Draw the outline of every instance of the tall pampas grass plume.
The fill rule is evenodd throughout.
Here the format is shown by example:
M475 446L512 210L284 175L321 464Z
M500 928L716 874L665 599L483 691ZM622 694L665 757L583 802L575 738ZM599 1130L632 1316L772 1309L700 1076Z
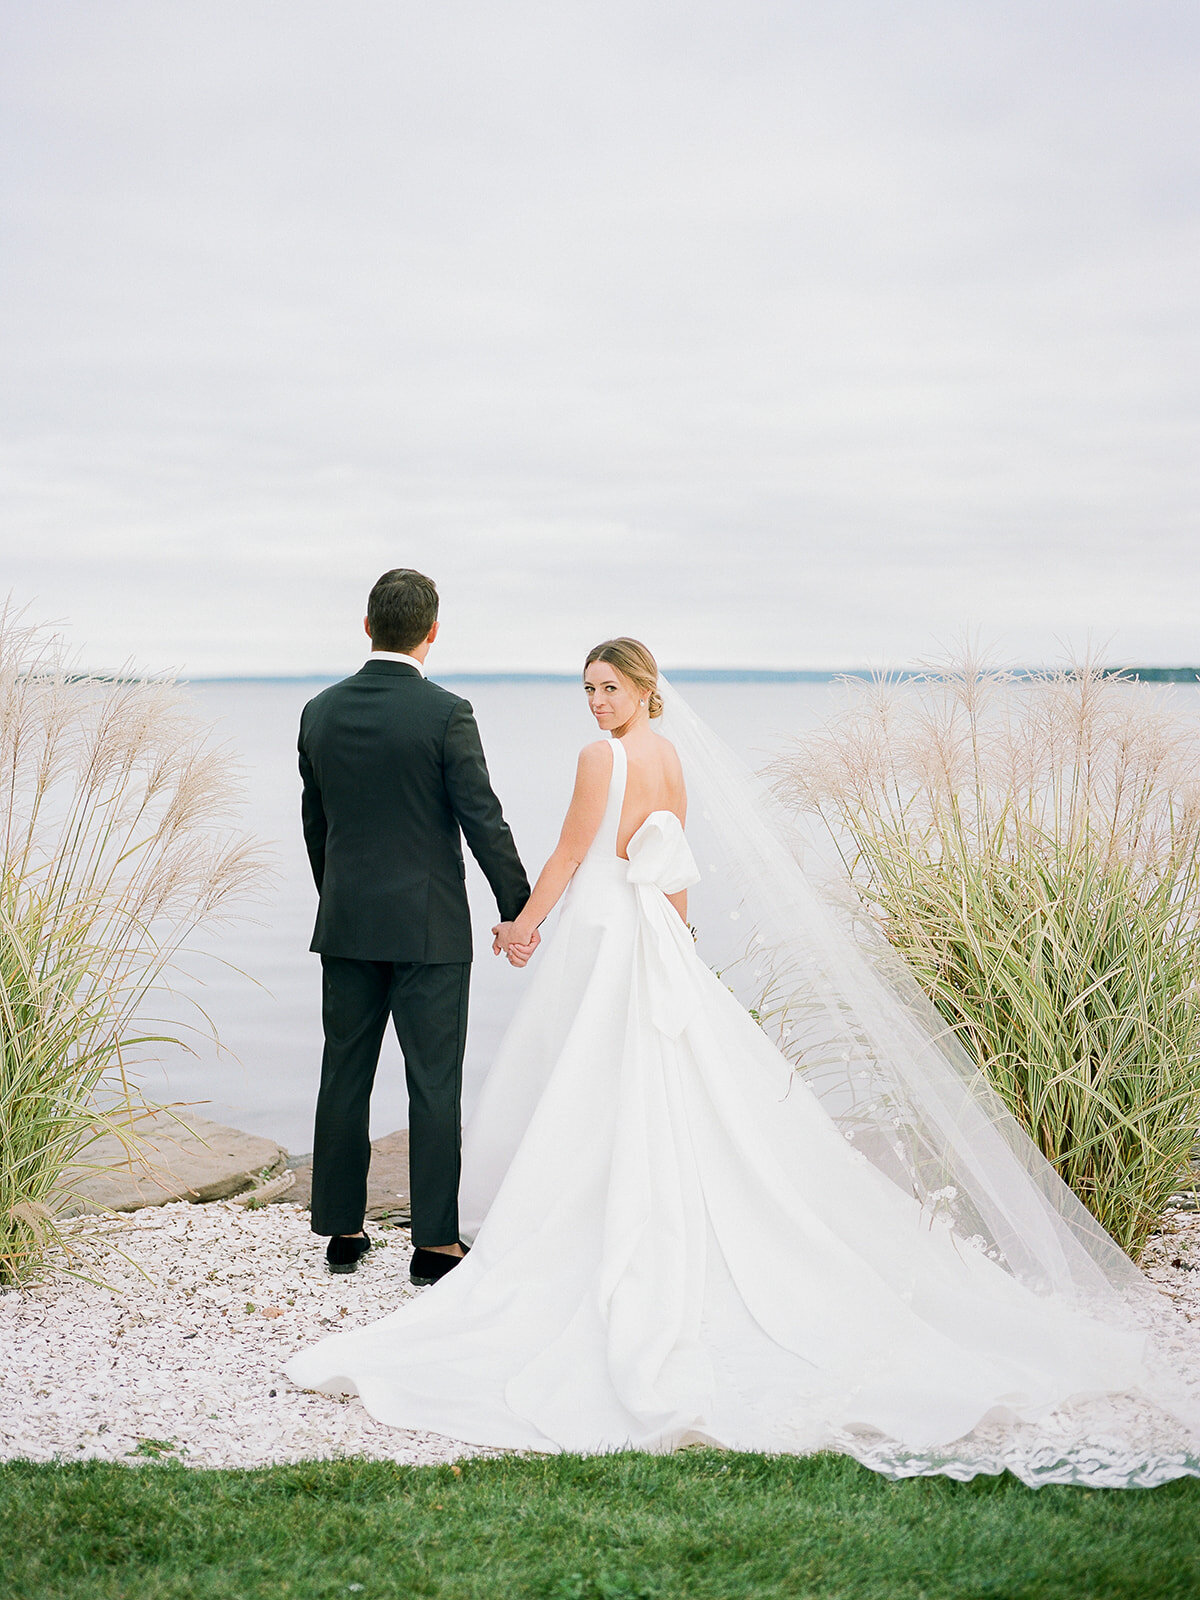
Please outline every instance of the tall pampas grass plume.
M843 711L774 764L775 789L795 811L820 817L863 901L1039 1148L1117 1242L1135 1259L1187 1170L1200 1123L1200 721L1160 689L1112 675L1091 657L1031 676L998 670L966 649L912 677L850 682Z
M151 996L166 985L199 926L228 916L268 874L264 852L238 826L240 794L233 762L187 705L185 692L175 683L126 673L104 678L81 671L49 629L27 623L11 602L0 609L0 1284L24 1282L44 1269L51 1246L63 1240L56 1219L69 1197L70 1173L86 1169L87 1146L107 1130L130 1142L139 1101L136 1067L181 1045L177 1036L156 1031L149 1016Z

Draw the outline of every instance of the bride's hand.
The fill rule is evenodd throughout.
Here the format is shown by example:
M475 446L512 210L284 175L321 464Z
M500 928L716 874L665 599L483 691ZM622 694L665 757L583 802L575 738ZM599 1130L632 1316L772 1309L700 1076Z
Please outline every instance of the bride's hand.
M511 965L515 967L524 967L540 942L540 934L536 926L529 926L519 917L509 926L505 952Z
M541 941L540 934L535 927L526 937L519 937L520 931L515 922L500 922L492 928L493 938L493 955L505 954L513 967L523 967Z
M525 966L540 942L540 936L535 932L531 941L523 944L514 941L509 944L506 954L511 965L518 968Z

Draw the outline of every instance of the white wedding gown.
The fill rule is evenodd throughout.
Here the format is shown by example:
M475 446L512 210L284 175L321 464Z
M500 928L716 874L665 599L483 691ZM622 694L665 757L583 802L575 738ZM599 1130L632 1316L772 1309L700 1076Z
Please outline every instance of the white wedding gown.
M693 1441L771 1453L839 1449L891 1475L1014 1470L1028 1481L1154 1482L1198 1469L1187 1449L1161 1449L1162 1415L1146 1423L1142 1335L1092 1319L1061 1298L1036 1295L926 1211L853 1149L764 1032L702 960L667 896L699 879L678 818L656 810L616 854L627 758L617 739L604 822L569 888L464 1138L463 1234L478 1226L470 1255L446 1278L381 1321L334 1335L292 1358L287 1375L304 1388L355 1394L381 1422L489 1446L546 1451L670 1450Z

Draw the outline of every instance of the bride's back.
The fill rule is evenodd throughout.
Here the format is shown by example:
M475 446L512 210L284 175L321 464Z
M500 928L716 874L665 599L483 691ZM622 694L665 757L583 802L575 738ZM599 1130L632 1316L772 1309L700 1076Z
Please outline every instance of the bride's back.
M621 740L626 757L627 768L625 789L617 837L617 854L625 858L629 841L652 812L663 810L673 812L683 824L686 820L686 791L680 761L674 747L667 739L648 729L640 729Z

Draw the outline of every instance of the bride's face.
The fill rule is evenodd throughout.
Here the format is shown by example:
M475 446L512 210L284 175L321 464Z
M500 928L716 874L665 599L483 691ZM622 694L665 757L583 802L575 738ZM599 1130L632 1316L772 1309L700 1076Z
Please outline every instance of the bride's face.
M598 661L590 664L584 673L584 687L591 711L601 729L605 731L619 731L632 721L641 708L639 692L634 684L623 674L609 663Z

